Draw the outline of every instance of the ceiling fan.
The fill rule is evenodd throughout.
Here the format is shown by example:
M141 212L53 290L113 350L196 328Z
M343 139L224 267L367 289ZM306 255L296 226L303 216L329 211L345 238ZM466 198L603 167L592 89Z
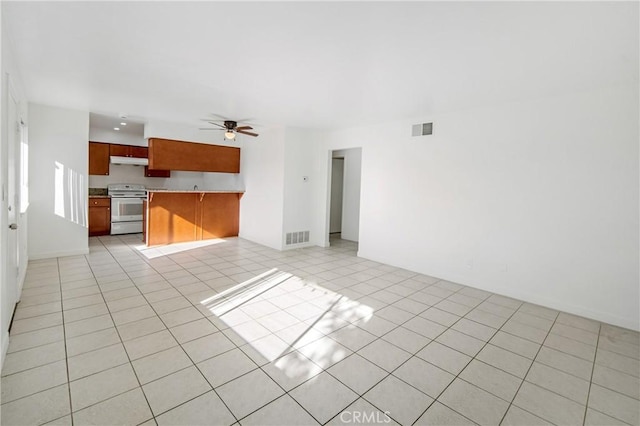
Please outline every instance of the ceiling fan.
M210 128L200 128L200 130L225 130L225 139L231 140L235 139L236 134L242 134L254 137L258 137L258 134L253 132L248 131L254 129L250 126L246 125L238 126L238 121L245 121L243 120L232 120L225 117L214 114L212 114L222 118L224 120L217 120L203 119L207 122L218 127Z

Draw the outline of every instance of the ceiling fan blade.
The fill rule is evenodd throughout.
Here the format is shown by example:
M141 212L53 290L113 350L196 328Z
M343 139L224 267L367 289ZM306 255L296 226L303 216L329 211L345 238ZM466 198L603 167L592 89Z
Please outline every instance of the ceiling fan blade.
M226 130L223 128L212 128L208 127L210 128L199 128L199 130Z
M249 130L254 129L250 126L240 126L235 128L236 131L243 130Z
M253 120L253 118L235 119L229 118L225 116L215 113L208 113L211 115L219 118L221 122L222 121L234 121L238 123L243 122L243 123L246 122Z
M249 132L241 130L237 130L236 128L236 132L242 134L244 134L255 137L259 135L257 133Z
M211 115L219 118L224 121L228 120L232 120L231 119L219 114L213 113L208 113Z
M215 122L213 121L209 121L207 122L213 125L217 126L223 129L226 129L226 126L223 125Z

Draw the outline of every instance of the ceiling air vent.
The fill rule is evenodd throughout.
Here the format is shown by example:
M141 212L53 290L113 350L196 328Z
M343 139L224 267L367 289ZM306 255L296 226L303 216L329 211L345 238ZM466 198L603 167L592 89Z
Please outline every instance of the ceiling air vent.
M416 124L412 126L412 136L416 136L431 135L432 133L433 127L433 123L423 123L421 124Z

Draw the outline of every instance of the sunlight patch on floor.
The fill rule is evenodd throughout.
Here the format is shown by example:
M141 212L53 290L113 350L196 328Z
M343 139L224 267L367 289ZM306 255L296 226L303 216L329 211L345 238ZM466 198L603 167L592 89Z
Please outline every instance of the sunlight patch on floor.
M374 309L357 301L292 274L274 268L200 302L205 307L230 328L223 332L259 363L266 363L282 372L287 381L312 377L325 368L345 358L352 352L332 337L331 333L340 330L358 329L355 324L369 321L373 316Z
M171 245L149 247L143 244L136 245L133 247L147 258L152 259L188 251L195 249L214 245L224 243L225 239L211 239L207 240L169 244Z

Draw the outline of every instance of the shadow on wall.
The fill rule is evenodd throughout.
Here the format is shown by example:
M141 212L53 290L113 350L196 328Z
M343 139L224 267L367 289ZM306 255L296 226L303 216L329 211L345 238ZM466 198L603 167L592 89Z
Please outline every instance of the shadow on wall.
M54 211L57 216L84 227L88 227L87 220L87 208L85 200L88 189L85 176L55 160L54 186L55 184Z

